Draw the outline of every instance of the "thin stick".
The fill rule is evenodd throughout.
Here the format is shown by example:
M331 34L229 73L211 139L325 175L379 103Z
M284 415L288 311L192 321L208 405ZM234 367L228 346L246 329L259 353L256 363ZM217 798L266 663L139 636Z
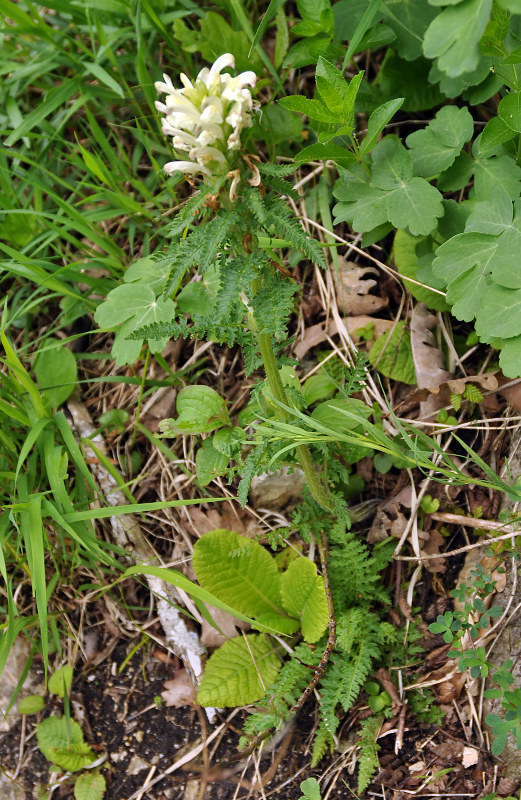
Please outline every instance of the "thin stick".
M510 539L514 536L521 536L521 531L516 529L510 525L504 525L500 523L483 520L479 520L454 514L445 514L435 512L431 516L435 519L449 522L455 524L460 524L475 528L501 530L506 531L505 534L488 539L458 548L448 552L419 556L392 556L396 560L421 562L434 559L445 558L455 556L473 549L492 545L498 542Z

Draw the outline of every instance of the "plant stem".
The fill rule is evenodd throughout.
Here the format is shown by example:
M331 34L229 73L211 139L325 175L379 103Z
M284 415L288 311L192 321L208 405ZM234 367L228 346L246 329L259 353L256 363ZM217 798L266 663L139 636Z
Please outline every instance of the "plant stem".
M270 389L275 400L284 404L288 403L285 391L276 362L270 333L257 333L259 347ZM321 483L315 471L307 445L296 445L296 452L297 458L304 473L307 484L313 497L318 504L326 510L331 511L333 506L327 490ZM286 416L286 412L281 409L280 413Z

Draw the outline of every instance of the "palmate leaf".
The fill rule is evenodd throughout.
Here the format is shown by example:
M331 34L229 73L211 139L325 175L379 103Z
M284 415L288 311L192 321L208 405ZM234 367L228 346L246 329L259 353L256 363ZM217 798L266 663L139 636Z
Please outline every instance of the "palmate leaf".
M509 338L521 335L521 266L517 256L521 242L521 202L516 202L513 207L507 193L500 187L496 187L489 202L476 203L467 221L465 232L453 237L437 249L432 271L446 282L447 288L447 301L452 304L452 312L457 318L469 321L476 318L476 332L489 340L495 337Z
M260 634L250 634L244 637L237 637L229 640L208 659L197 697L199 705L223 707L244 705L257 701L264 695L267 688L275 681L280 665L280 660L267 636Z
M144 280L118 286L109 293L106 301L99 306L95 313L95 320L103 328L110 330L118 328L112 349L112 353L118 365L131 364L138 358L142 345L142 340L128 340L127 336L137 329L154 323L167 322L172 319L175 307L173 301L169 299L157 299L153 289L148 286ZM166 345L167 337L156 339L148 339L151 352L160 352Z
M326 629L329 619L329 614L324 582L323 578L317 574L316 565L308 559L300 557L294 560L283 575L281 582L281 594L284 607L291 615L300 618L302 633L305 641L311 643L318 641Z
M258 617L262 614L283 614L280 597L280 576L274 559L260 544L253 540L229 530L218 529L207 533L196 542L193 553L193 566L201 586L246 615Z
M344 173L335 186L334 195L340 202L336 204L333 210L336 216L335 224L342 221L349 221L355 230L361 232L369 232L389 222L396 228L406 229L413 235L430 233L437 226L437 219L444 214L441 194L422 177L413 177L413 163L412 156L396 138L386 137L372 150L372 166L370 179L361 167L355 167Z
M423 50L426 57L432 59L437 58L437 64L439 69L451 77L456 77L464 73L471 72L477 67L480 58L479 41L489 20L492 6L492 0L464 0L456 5L451 5L443 10L430 24L425 34L423 45Z
M425 178L432 178L448 168L452 165L464 144L473 137L474 125L472 117L466 108L459 109L455 106L445 106L437 112L436 117L422 130L415 131L407 137L406 142L411 151L413 163L414 173Z

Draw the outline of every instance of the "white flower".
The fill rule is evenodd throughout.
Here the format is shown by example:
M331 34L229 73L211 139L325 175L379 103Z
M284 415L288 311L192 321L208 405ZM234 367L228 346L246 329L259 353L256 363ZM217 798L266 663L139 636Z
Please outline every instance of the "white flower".
M222 71L227 68L233 68L235 64L233 54L225 53L218 58L210 68L203 68L193 82L184 74L179 75L182 88L175 88L168 75L163 74L163 80L155 83L156 91L166 95L165 102L156 102L156 108L163 115L162 128L165 135L171 137L174 150L187 152L190 160L169 162L164 168L168 174L177 171L193 174L201 173L209 177L229 173L237 157L234 153L241 148L240 136L243 129L252 125L251 113L254 107L250 87L255 87L256 75L250 71L241 73L235 77ZM233 174L235 180L234 193L239 179Z

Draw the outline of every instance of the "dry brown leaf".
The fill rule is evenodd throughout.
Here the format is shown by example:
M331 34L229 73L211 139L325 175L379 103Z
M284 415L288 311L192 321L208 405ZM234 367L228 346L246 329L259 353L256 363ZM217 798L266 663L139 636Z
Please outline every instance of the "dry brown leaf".
M479 757L479 751L469 746L464 746L463 750L462 759L462 764L465 769L475 765L478 761Z
M507 378L500 373L498 377L499 386L498 393L504 397L508 404L512 406L517 412L521 414L521 380L517 383L506 388L501 388L506 384L512 383L511 379Z
M388 299L369 294L370 290L377 285L377 281L372 278L367 278L366 275L380 275L374 267L362 266L350 261L344 261L332 273L337 296L338 309L350 317L362 314L372 314L385 307L388 303Z
M411 315L411 341L413 360L417 378L418 389L427 389L433 393L424 401L420 403L420 418L426 418L434 414L446 404L444 395L437 396L440 385L452 377L451 373L444 369L444 357L442 352L436 345L432 330L437 322L436 316L429 312L424 303L418 303L414 308Z
M164 691L160 694L167 707L174 707L179 708L184 706L193 704L194 700L194 689L188 671L183 668L177 671L174 678L164 683Z
M245 630L249 628L248 624L234 617L230 613L207 604L207 609L215 623L218 625L222 632L222 634L205 619L203 619L201 637L202 644L209 649L213 649L222 646L225 641L238 635L239 629Z
M337 323L331 319L326 323L320 323L306 328L302 336L297 342L294 349L294 353L297 359L301 360L309 350L325 341L329 337L331 337L338 333L338 328ZM392 327L393 323L391 320L370 317L366 313L353 316L348 316L343 319L344 324L350 336L356 340L356 332L370 324L374 324L374 329L375 337L377 338L385 333Z
M425 544L421 547L420 552L421 556L436 554L440 552L440 548L444 543L445 541L442 535L436 530L431 530L428 534L428 539ZM441 556L439 559L430 559L424 562L425 569L432 573L443 573L446 569L446 559Z

